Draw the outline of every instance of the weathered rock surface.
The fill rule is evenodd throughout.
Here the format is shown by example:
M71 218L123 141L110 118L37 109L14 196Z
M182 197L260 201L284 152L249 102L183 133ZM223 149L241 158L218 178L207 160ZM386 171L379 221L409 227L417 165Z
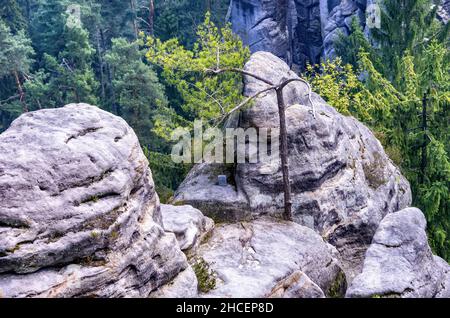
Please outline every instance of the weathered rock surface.
M377 1L373 0L234 0L230 2L229 17L234 32L240 36L245 44L249 46L252 52L265 51L270 52L291 64L304 68L306 63L315 64L326 58L330 58L335 55L334 46L340 34L347 35L351 32L351 22L353 18L357 18L365 32L370 38L370 29L366 22L366 10ZM438 18L445 23L448 23L450 15L450 0L441 0L438 13Z
M312 96L316 109L317 117L313 118L306 85L297 82L289 84L284 91L286 105L294 105L287 108L287 118L290 170L293 195L293 214L296 222L314 229L339 250L349 280L360 271L365 252L382 219L388 214L403 209L411 204L411 194L409 184L385 153L382 146L369 129L352 117L345 117L329 106L316 93ZM233 221L253 218L264 214L281 215L284 204L282 175L279 158L273 161L254 164L239 164L232 170L226 166L202 164L194 167L173 198L176 203L193 205L207 215L220 220ZM270 93L256 100L253 106L241 114L238 125L243 128L275 128L279 126L278 111L275 93ZM254 53L244 69L277 83L284 79L297 77L282 60L267 52ZM251 77L245 77L245 95L250 96L267 86ZM230 183L228 187L215 186L217 175L228 173Z
M422 212L415 208L409 208L386 216L382 222L374 237L373 242L367 252L362 273L356 277L347 292L347 297L371 297L375 296L388 297L417 298L449 297L449 281L450 265L443 260L433 255L429 246L426 233L426 221Z
M322 57L331 57L334 53L334 44L340 33L347 35L351 29L351 21L353 17L357 17L364 29L366 23L365 14L366 6L373 2L369 0L273 0L232 0L230 6L230 19L234 32L240 36L245 44L249 45L252 52L267 51L302 68L308 63L318 63Z
M59 109L51 109L28 113L16 120L7 131L0 135L0 294L5 297L145 297L173 279L189 267L186 258L179 248L174 235L163 232L158 196L155 192L150 169L134 132L123 120L95 107L84 104L73 104Z
M196 298L199 296L198 291L198 282L197 277L192 267L188 267L187 269L177 275L174 280L168 283L150 294L149 298Z
M183 206L161 205L161 211L163 222L164 231L175 234L181 249L186 252L195 250L204 238L210 234L214 227L214 223L211 219L204 216L202 212L190 206Z
M215 288L201 296L206 297L247 297L251 298L264 297L288 297L305 298L343 295L346 288L346 281L338 260L336 259L337 251L312 230L295 223L266 218L261 218L256 221L217 225L208 241L200 246L196 257L206 262L210 274L215 280Z

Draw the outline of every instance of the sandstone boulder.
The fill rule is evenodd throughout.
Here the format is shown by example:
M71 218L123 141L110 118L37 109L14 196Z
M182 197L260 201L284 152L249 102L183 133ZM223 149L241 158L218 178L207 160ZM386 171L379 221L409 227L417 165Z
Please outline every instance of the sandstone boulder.
M25 114L16 120L7 131L0 135L0 294L4 297L144 297L176 278L179 273L189 268L186 257L179 248L174 235L163 232L158 195L155 191L150 169L133 130L121 119L90 105L82 104L72 104L63 108L42 110Z
M274 297L299 298L313 298L329 296L337 297L344 295L346 288L346 280L337 257L337 251L312 230L292 222L286 222L269 218L261 218L250 222L217 225L209 239L199 247L196 257L198 261L194 268L203 273L203 279L209 281L210 290L203 291L202 297L226 297L249 298Z
M438 257L433 255L429 246L426 233L426 221L422 212L415 208L408 208L385 217L375 235L372 244L367 252L362 273L356 277L347 292L347 297L387 297L420 298L449 297L449 279L450 267L448 263Z

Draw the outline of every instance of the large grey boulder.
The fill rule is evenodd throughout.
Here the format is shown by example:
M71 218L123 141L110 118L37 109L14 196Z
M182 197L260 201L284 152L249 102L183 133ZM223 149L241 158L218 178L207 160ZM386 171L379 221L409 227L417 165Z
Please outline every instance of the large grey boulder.
M193 268L202 267L204 280L212 280L211 289L200 295L206 297L226 297L249 298L274 297L299 298L315 298L329 296L342 296L346 288L346 280L336 256L337 251L312 230L295 223L266 218L262 218L254 221L217 225L208 241L200 246L196 255L198 262Z
M312 96L316 109L316 119L312 115L307 95L308 90L305 84L296 82L288 85L284 92L285 103L289 106L286 113L287 119L291 181L293 194L293 214L295 222L313 228L340 251L349 280L360 271L365 252L382 219L388 214L403 209L411 204L411 193L409 184L386 154L382 146L370 130L354 118L344 116L328 105L316 94ZM221 221L249 220L264 214L279 216L283 211L284 204L282 175L279 158L273 161L254 164L238 164L234 166L202 164L195 166L174 196L174 203L193 205L207 215ZM241 113L237 126L244 128L275 128L279 126L278 111L275 93L270 93L257 99L251 108ZM253 54L245 69L278 84L283 79L298 78L282 60L267 52ZM245 95L250 96L267 86L263 83L251 77L245 77ZM228 174L230 186L225 187L216 185L219 174Z
M429 246L426 233L426 221L422 212L415 208L408 208L385 217L375 235L372 244L367 252L362 273L356 277L347 292L347 297L391 297L414 298L450 297L449 289L450 267L448 263L438 257L433 255Z
M150 169L134 132L123 120L95 107L84 104L74 104L58 109L42 110L25 114L16 120L7 131L0 135L0 294L4 297L144 297L174 279L189 266L186 258L179 248L175 236L163 231L158 197L155 191Z

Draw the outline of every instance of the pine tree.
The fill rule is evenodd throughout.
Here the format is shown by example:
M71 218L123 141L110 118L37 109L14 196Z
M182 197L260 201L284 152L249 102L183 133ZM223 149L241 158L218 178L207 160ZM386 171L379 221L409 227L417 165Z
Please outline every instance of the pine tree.
M381 2L382 9L381 12L381 29L371 29L371 35L377 44L379 53L385 66L384 75L394 80L398 73L402 57L407 50L414 56L423 49L426 44L427 38L437 36L433 33L436 15L437 6L433 6L433 0L385 0Z
M2 0L2 3L0 7L0 20L1 18L11 30L14 34L21 30L26 30L27 26L27 22L23 15L22 9L16 0Z
M146 55L148 60L162 69L162 76L168 84L176 88L182 100L181 109L177 110L185 119L190 120L200 118L206 121L214 120L239 104L242 100L242 78L240 74L221 74L217 76L207 76L204 70L219 67L242 67L249 56L249 49L243 46L242 42L231 30L229 26L218 28L211 20L207 13L204 23L198 26L197 38L192 50L185 47L179 43L178 39L173 39L163 42L157 38L149 37L147 44L149 49Z
M31 97L35 108L41 108L39 101L45 100L45 107L60 107L69 103L84 102L96 105L98 100L97 95L98 84L91 66L93 55L95 51L90 45L88 32L79 26L72 27L66 26L61 37L63 45L61 52L56 57L46 53L44 53L42 60L43 68L34 74L32 81L26 85L33 93Z
M95 51L90 45L88 32L82 28L78 27L66 27L63 37L65 45L63 49L58 56L57 76L53 76L50 82L54 89L61 92L61 100L64 104L74 102L84 102L96 105L97 101L96 95L97 95L98 82L96 80L91 66L93 55ZM49 65L56 65L53 57L47 56Z
M23 86L28 77L29 72L33 61L32 56L34 52L31 46L31 42L26 36L23 30L19 31L14 36L7 25L0 19L0 77L1 81L0 90L0 109L1 125L0 129L5 129L9 122L23 112L28 111L28 106L26 102L26 94Z
M377 69L383 70L383 65L380 60L380 58L377 54L376 50L372 46L364 33L364 32L357 17L353 17L351 24L351 33L347 36L341 33L338 39L335 44L335 48L337 55L341 58L344 65L348 64L352 65L354 69L358 69L358 56L360 51L362 50L370 55L370 59L374 64Z
M123 38L119 38L112 41L113 45L111 51L104 57L111 67L112 73L112 82L116 96L117 106L117 113L125 119L134 129L137 133L142 144L147 146L153 151L158 150L157 139L153 131L154 127L154 117L161 110L167 106L167 101L163 87L159 82L156 74L151 68L143 62L144 54L140 49L137 42L129 42Z
M219 27L223 27L226 21L226 16L229 5L229 0L208 0L204 1L194 0L162 0L155 2L155 19L154 36L159 38L164 41L174 38L178 38L179 42L188 48L192 48L195 42L196 38L197 27L202 24L206 13L210 13L210 18L213 23Z
M30 30L33 43L39 58L43 58L44 52L52 56L57 56L59 52L63 49L64 43L64 39L62 35L64 31L64 26L66 21L65 12L68 4L68 0L39 0L36 12L33 12L31 19L31 26Z

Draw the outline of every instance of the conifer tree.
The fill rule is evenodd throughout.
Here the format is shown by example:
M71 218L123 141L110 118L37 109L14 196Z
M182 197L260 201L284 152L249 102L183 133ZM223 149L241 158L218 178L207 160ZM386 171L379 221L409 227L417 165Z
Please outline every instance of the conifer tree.
M143 62L144 54L139 48L138 42L128 42L125 38L112 39L112 50L106 54L106 61L110 64L112 72L112 83L116 94L117 106L117 114L123 117L134 129L137 133L142 144L148 146L152 151L159 150L156 138L153 131L154 127L154 117L161 108L167 107L167 100L165 96L163 87L159 82L156 74L151 67L147 65Z
M0 8L0 17L6 25L10 28L12 33L16 33L20 30L26 30L27 26L27 22L23 14L22 9L16 0L2 0Z
M26 102L26 93L23 86L28 77L33 60L32 56L34 52L31 46L31 42L26 36L23 30L17 32L14 36L7 25L0 19L0 77L1 81L0 90L0 109L1 125L0 129L5 129L9 122L23 112L28 111L28 106Z

